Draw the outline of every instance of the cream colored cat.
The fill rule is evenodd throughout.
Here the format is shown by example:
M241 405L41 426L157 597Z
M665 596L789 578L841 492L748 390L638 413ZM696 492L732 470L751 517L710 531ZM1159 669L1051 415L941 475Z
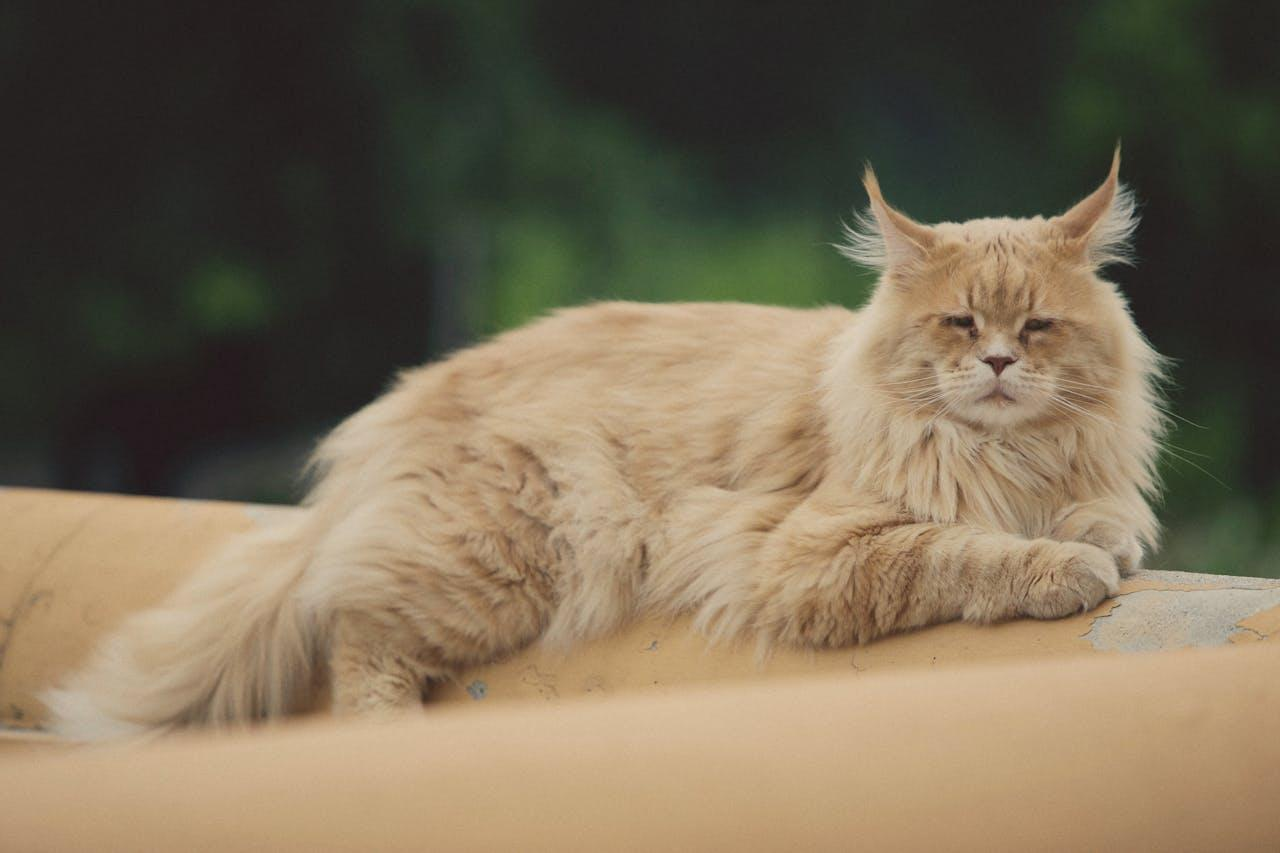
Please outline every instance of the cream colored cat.
M1099 268L1120 258L1135 221L1130 197L1118 187L1118 153L1106 182L1063 216L920 225L888 206L869 170L870 215L845 251L883 274L864 308L800 310L732 304L603 304L568 310L401 376L394 389L346 421L319 448L319 481L296 525L244 539L161 608L133 617L67 687L48 696L57 732L91 739L197 723L225 724L286 713L306 701L314 673L328 667L337 712L378 711L415 705L430 682L540 640L560 647L608 633L641 612L691 612L712 637L811 647L840 646L955 618L985 623L1022 616L1054 618L1096 606L1156 541L1153 464L1163 424L1152 386L1160 363Z

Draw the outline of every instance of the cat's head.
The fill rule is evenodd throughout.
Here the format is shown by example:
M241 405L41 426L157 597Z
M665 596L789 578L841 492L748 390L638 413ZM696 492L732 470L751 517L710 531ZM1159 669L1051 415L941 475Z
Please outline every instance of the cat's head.
M1108 177L1095 191L1064 214L1047 219L979 219L961 223L919 224L884 201L876 177L868 168L864 182L872 204L842 250L856 261L880 269L881 279L864 313L859 380L902 411L963 422L979 428L1004 429L1062 420L1111 419L1122 395L1144 392L1157 359L1137 330L1116 287L1098 277L1102 266L1127 260L1128 240L1137 222L1131 195L1118 183L1118 148Z

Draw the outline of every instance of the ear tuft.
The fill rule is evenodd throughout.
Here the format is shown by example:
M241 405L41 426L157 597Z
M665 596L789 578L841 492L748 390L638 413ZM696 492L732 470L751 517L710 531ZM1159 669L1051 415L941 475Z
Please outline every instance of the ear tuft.
M864 170L863 183L871 203L866 210L855 212L853 224L844 224L844 242L836 247L841 253L859 265L882 272L891 267L910 263L922 257L937 242L933 230L916 222L893 208L884 199L876 176L869 163Z
M1131 240L1139 220L1136 201L1131 191L1119 182L1120 147L1117 143L1108 177L1098 189L1053 221L1065 237L1068 247L1082 254L1090 265L1097 269L1113 264L1132 264Z
M1123 184L1118 184L1111 206L1088 237L1086 250L1090 263L1098 269L1114 264L1130 265L1134 263L1132 248L1132 239L1139 222L1138 205L1133 192Z
M890 265L884 239L877 221L868 209L854 211L852 223L842 222L843 241L835 246L837 250L848 259L865 268L881 273Z

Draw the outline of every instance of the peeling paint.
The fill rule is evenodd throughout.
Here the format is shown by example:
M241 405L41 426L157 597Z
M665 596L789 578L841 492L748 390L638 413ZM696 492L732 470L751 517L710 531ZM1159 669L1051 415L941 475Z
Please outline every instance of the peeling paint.
M1159 570L1144 570L1131 575L1130 582L1151 583L1174 587L1194 587L1244 589L1254 590L1280 588L1280 579L1272 578L1261 578Z
M1257 614L1280 606L1280 583L1264 580L1254 586L1255 579L1242 579L1245 583L1228 587L1187 590L1141 590L1119 596L1110 612L1094 619L1090 630L1082 635L1096 650L1130 652L1227 645L1233 635L1251 631L1238 623Z

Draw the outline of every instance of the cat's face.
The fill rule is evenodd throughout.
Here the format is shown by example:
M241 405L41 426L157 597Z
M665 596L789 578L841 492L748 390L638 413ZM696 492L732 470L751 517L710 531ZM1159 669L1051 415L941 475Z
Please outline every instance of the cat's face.
M1119 366L1118 336L1127 317L1110 287L1095 280L1089 268L1069 262L1056 251L1054 237L1044 222L982 221L954 226L934 226L943 238L933 261L894 275L894 292L887 302L902 334L889 338L879 365L898 398L939 415L980 426L1005 427L1067 415L1102 416Z
M916 223L884 204L873 176L868 181L880 244L853 248L853 252L876 250L884 273L871 309L881 318L876 342L869 352L874 386L903 411L918 417L954 420L985 429L1018 428L1057 419L1105 419L1127 371L1126 356L1137 333L1119 295L1094 272L1103 262L1116 259L1134 223L1128 198L1117 194L1115 164L1106 184L1066 214L1052 219L987 219L927 226Z

